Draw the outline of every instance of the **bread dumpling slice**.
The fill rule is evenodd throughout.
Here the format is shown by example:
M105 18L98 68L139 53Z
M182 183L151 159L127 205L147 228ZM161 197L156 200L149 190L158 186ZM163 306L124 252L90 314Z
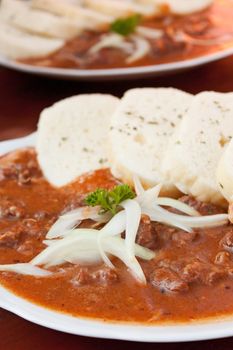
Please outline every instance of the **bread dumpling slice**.
M211 202L217 204L224 204L225 202L219 188L216 173L219 161L226 145L231 139L233 135L233 93L228 93L204 92L197 95L194 99L185 117L174 135L163 163L163 172L166 177L183 192L191 195L202 201Z
M185 15L201 11L205 9L211 5L214 1L212 0L165 0L159 0L157 1L161 4L165 3L169 6L170 10L173 14L180 15Z
M231 140L228 144L228 140L224 140L221 142L225 143L225 149L223 154L220 159L217 169L217 182L219 190L226 199L231 203L233 202L233 136L232 134Z
M29 32L30 33L42 35L55 38L70 39L80 33L84 29L82 25L76 21L59 16L54 15L43 11L32 9L30 6L30 2L19 0L2 0L0 8L0 17L1 19L18 28Z
M94 29L103 28L111 23L114 19L114 14L111 16L104 14L94 10L83 7L80 1L76 0L46 0L31 0L31 6L38 9L50 12L50 13L75 20L83 24L90 29Z
M168 7L169 11L174 14L179 15L185 15L201 11L205 9L211 5L214 1L215 0L138 0L138 2L143 3L154 4L158 6L160 5L162 10L163 7Z
M139 14L145 16L151 16L154 14L155 10L155 6L147 4L138 4L133 1L117 0L85 0L84 4L88 6L88 7L105 14L110 15L116 17L126 17L135 14Z
M4 22L0 22L0 53L4 55L9 58L16 59L39 57L43 57L53 53L59 49L64 45L64 41L61 39L43 37L27 33L27 32L19 30Z
M180 123L193 98L190 94L171 88L136 88L126 92L121 101L119 106L113 116L111 122L110 140L111 146L111 169L113 174L127 182L132 183L134 175L137 175L146 187L149 187L159 183L164 183L163 189L163 193L174 196L177 192L175 186L167 182L161 171L161 164L166 152L168 142L173 134L175 129Z
M61 101L42 111L38 126L38 132L36 149L38 156L38 161L45 176L50 183L55 186L62 186L71 182L84 173L102 168L108 167L109 163L107 155L108 142L108 132L110 124L110 119L116 108L119 102L118 98L106 94L92 94L84 95L74 96Z

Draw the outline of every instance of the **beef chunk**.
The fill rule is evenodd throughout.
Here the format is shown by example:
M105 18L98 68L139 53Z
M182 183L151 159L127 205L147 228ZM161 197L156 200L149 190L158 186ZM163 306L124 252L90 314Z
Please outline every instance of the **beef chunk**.
M26 240L21 244L20 244L17 250L20 253L26 256L32 256L34 251L34 248L33 241L29 239L30 240Z
M76 275L72 280L71 283L77 286L80 286L93 283L96 284L106 285L114 283L118 281L118 275L116 271L107 267L103 266L105 267L98 268L93 271L93 269L90 269L86 267L80 268Z
M219 251L215 257L215 264L219 265L223 265L226 266L230 263L231 259L231 254L228 252L224 251L220 251L220 253Z
M189 259L171 260L167 259L161 260L158 264L161 268L169 269L178 275L182 280L188 284L194 283L210 285L214 284L218 280L224 277L228 273L225 269L219 266L215 266L214 264L205 262L194 258Z
M17 245L23 233L21 229L20 228L18 229L10 230L0 235L0 247L2 247L15 248Z
M1 159L0 174L0 180L13 180L17 181L19 185L25 185L30 184L32 179L40 178L42 175L35 157L35 151L31 150L27 150L26 152L22 151L17 151L9 154ZM20 163L20 158L24 153L27 161L24 163Z
M189 19L184 21L183 26L184 24L183 31L192 36L202 35L206 33L212 26L211 19L206 17L205 15L201 16L200 14L194 14L196 15L189 16Z
M233 229L229 230L225 236L224 236L220 242L220 246L221 246L228 251L233 253L233 230L231 230Z
M107 268L108 267L104 267L100 269L99 269L91 274L92 280L95 281L96 281L102 284L107 284L116 282L118 280L118 276L117 272L113 269Z
M174 40L174 33L171 27L167 27L169 28L166 28L164 36L158 39L153 43L152 50L152 55L155 56L163 56L169 54L167 53L172 53L179 52L182 50L184 50L187 45L185 42L179 42L176 40Z
M212 285L212 284L226 275L226 272L222 269L212 264L196 260L196 261L190 263L186 265L181 273L181 275L182 279L189 283L197 282L202 283L208 285Z
M46 219L51 217L51 214L49 212L43 211L38 211L34 214L34 218L39 221Z
M224 209L215 205L210 203L206 203L198 201L194 198L190 196L185 195L178 199L181 201L189 205L198 211L200 214L205 215L212 215L222 213L224 213Z
M150 218L146 215L142 215L141 219L140 224L137 235L137 240L136 238L137 243L145 247L150 248L155 248L156 246L157 240L157 236L155 228L155 225L151 222Z
M178 230L172 234L172 239L178 246L182 246L187 244L191 244L189 243L192 242L198 237L198 233L194 231L190 233L182 231L183 230Z
M88 268L81 268L78 272L76 276L71 280L72 284L76 286L80 286L88 284L90 281L90 274L88 270Z
M25 216L25 212L24 205L20 202L16 201L6 197L1 197L0 200L0 219L11 219L9 220L15 219L19 219L24 217Z
M42 235L42 233L44 233L46 232L46 228L44 224L42 230L41 225L36 219L32 219L28 218L30 219L25 219L22 221L23 231L27 233L28 236L36 236L38 237Z
M184 281L173 271L168 268L157 268L151 273L150 278L150 283L161 290L161 292L184 292L188 290L188 284Z
M15 224L8 230L4 232L0 233L0 246L5 247L17 249L20 252L27 252L32 249L34 245L32 241L35 236L37 241L44 235L46 231L46 227L41 228L41 225L34 219L25 219Z

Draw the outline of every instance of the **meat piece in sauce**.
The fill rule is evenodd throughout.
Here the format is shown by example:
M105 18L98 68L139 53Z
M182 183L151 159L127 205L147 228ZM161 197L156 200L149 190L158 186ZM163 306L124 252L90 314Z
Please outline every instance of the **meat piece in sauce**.
M230 264L231 260L231 254L228 252L224 251L220 251L220 253L219 251L215 257L214 263L218 265L228 266Z
M217 266L211 263L198 260L199 259L191 258L189 259L184 259L172 260L166 259L162 260L157 264L161 267L172 271L175 273L184 281L189 285L195 283L209 285L213 284L220 279L227 275L227 269L221 266Z
M114 283L118 281L118 273L113 269L107 268L109 267L104 266L96 269L94 271L87 268L86 267L80 268L76 275L72 280L72 284L77 286L81 286L94 283L95 284L107 285L110 284Z
M42 177L42 174L35 157L35 150L28 150L26 151L17 151L9 154L4 157L0 159L0 180L13 180L17 181L20 186L26 185L30 184L32 179L37 179ZM19 158L24 154L26 159L25 163L20 163Z
M34 252L38 253L38 245L41 250L41 242L46 232L46 227L44 227L43 222L41 225L38 220L32 219L25 219L20 222L18 222L11 227L11 228L4 231L0 234L0 247L7 248L11 248L16 250L20 253L24 255L33 255Z
M22 236L23 232L20 226L16 228L11 229L13 230L9 230L0 235L0 247L15 248L16 248Z
M200 36L205 34L211 29L212 25L211 21L206 15L200 16L200 14L196 15L197 14L190 16L188 21L186 20L184 21L183 26L183 31L192 36Z
M197 200L191 196L185 195L178 199L181 201L189 205L195 209L202 215L212 215L222 213L224 213L224 209L220 207L213 204L209 203L202 202Z
M7 197L0 197L0 219L15 220L25 217L25 211L24 206L20 201L16 201L11 199Z
M188 244L189 244L198 238L198 233L194 231L192 232L185 232L180 230L176 230L172 235L172 239L175 243L176 241L177 246L182 246Z
M182 279L186 281L187 283L191 283L198 282L207 285L211 285L226 275L225 271L219 267L212 264L196 260L196 261L191 262L184 267L183 271L181 271L181 275Z
M188 290L188 284L184 281L173 271L168 268L157 268L151 273L150 278L150 282L153 286L158 288L163 292L184 292Z
M157 243L157 236L155 226L147 215L142 215L139 228L137 234L136 242L141 245L145 247L150 248L152 249L156 247Z
M221 246L228 251L232 253L233 253L233 229L229 229L229 230L225 236L224 236L220 242L220 246Z
M91 274L91 278L93 282L97 281L98 283L105 284L111 284L117 281L118 279L118 275L116 271L107 267L102 267L104 268L99 269Z

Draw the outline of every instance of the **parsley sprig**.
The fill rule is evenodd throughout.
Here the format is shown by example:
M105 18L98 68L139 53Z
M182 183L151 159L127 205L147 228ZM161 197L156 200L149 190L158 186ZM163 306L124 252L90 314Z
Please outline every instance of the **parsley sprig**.
M136 28L140 21L141 17L139 14L136 14L126 18L121 18L116 20L111 24L110 29L111 31L121 35L124 36L130 35L130 34L134 33Z
M89 206L99 206L101 207L100 212L101 213L111 212L112 216L116 214L119 208L120 203L124 201L124 200L131 199L135 198L136 195L134 191L127 185L123 184L124 185L119 185L114 187L112 190L108 190L100 188L99 188L95 191L89 194L85 199L85 203Z

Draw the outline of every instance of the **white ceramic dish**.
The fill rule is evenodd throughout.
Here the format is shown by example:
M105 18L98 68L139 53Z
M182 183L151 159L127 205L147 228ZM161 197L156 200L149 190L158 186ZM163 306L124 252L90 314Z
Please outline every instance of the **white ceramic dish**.
M174 342L195 341L227 337L233 335L233 320L220 320L191 324L182 324L158 326L148 326L105 322L88 319L84 319L67 315L38 306L15 295L4 288L0 286L0 307L12 312L31 322L56 330L72 334L92 337L147 342Z
M76 80L102 80L142 78L165 75L171 73L173 73L189 69L203 65L229 56L233 54L233 47L211 54L192 59L170 63L140 67L139 67L108 69L95 69L91 70L71 69L54 68L40 67L23 64L17 62L0 55L0 65L16 70L28 73L33 74L65 79Z
M17 296L5 288L0 285L0 307L12 312L31 322L56 330L78 335L93 337L126 340L148 342L171 342L194 341L220 338L224 337L233 336L233 314L231 319L225 319L211 320L197 323L156 326L147 326L130 324L112 323L70 316L65 314L53 311L34 304L22 298ZM34 133L22 138L0 142L0 156L8 152L21 148L35 145L36 134Z

